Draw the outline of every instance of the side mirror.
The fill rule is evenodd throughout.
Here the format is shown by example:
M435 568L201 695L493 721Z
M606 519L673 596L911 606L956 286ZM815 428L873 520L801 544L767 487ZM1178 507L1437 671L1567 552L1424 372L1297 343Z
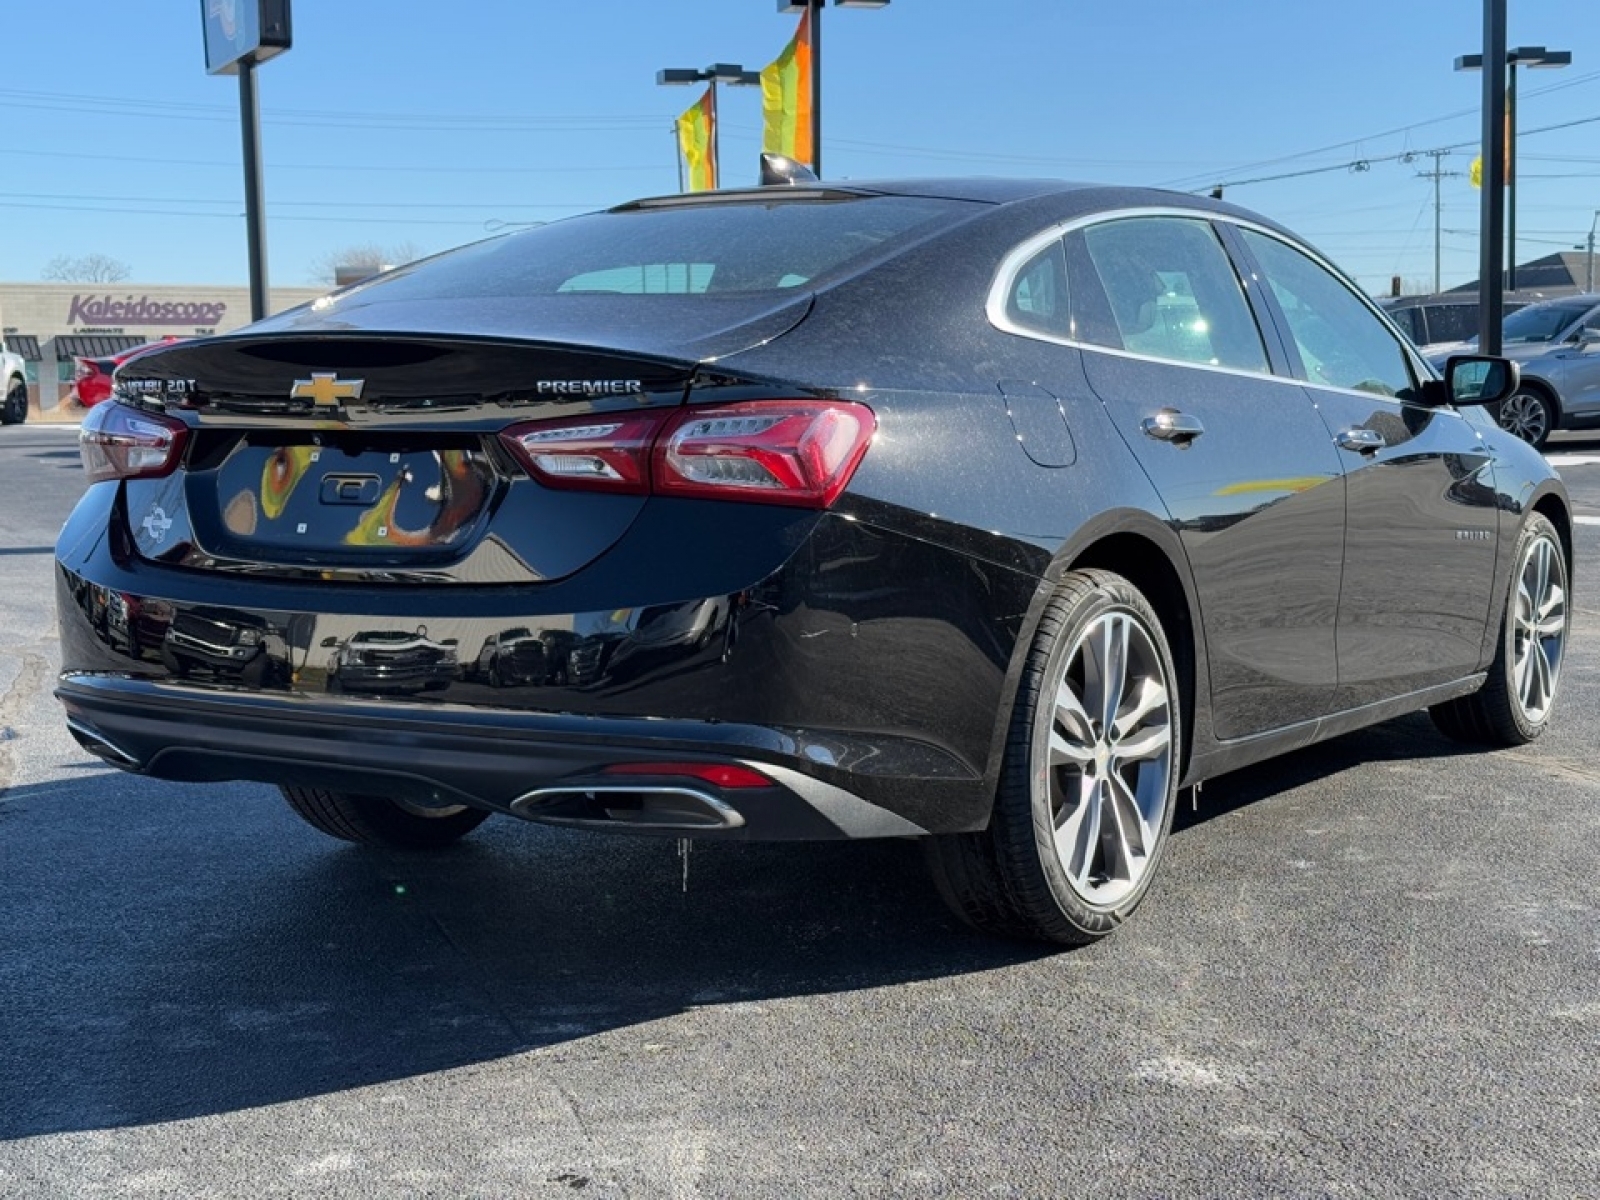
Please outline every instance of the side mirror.
M1577 333L1577 341L1580 348L1587 349L1600 344L1600 327L1584 327Z
M1453 355L1446 360L1444 371L1444 384L1449 403L1458 407L1497 404L1514 394L1520 382L1520 367L1513 361L1498 357L1474 355Z

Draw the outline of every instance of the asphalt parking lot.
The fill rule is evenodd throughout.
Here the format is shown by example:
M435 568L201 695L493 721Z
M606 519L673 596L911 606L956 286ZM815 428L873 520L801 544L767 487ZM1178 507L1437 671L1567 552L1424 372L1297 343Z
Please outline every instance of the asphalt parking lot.
M607 839L496 820L451 853L425 856L347 848L307 829L268 787L172 785L116 774L75 747L49 690L56 667L50 545L82 483L70 429L0 429L0 1194L9 1197L459 1196L1574 1197L1600 1197L1600 671L1600 440L1562 436L1552 446L1580 513L1574 632L1557 726L1530 749L1468 753L1411 716L1206 785L1138 918L1107 942L1072 954L986 941L947 917L911 843L698 847L685 870L670 841Z

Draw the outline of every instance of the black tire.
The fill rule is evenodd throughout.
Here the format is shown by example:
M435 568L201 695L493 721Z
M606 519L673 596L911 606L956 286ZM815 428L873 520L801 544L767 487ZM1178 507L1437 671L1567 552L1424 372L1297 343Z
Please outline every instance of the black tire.
M335 791L321 788L284 785L279 788L293 810L310 825L329 836L357 843L399 849L434 849L451 845L475 829L490 815L488 811L459 805L434 809L393 800L383 796Z
M13 381L7 389L3 405L0 405L0 422L7 425L24 423L29 413L29 402L26 384L20 381Z
M1472 694L1434 706L1428 711L1439 731L1457 741L1504 747L1524 745L1543 735L1553 714L1570 627L1569 593L1565 551L1553 524L1541 514L1533 513L1519 534L1513 556L1496 655L1481 689Z
M1181 760L1181 716L1176 672L1161 622L1143 595L1125 578L1095 569L1067 574L1046 607L1021 677L990 826L984 832L927 838L927 857L940 893L963 921L986 932L1071 945L1087 944L1109 934L1133 912L1148 890L1164 853L1174 813ZM1058 843L1063 835L1072 841L1065 857ZM1076 707L1056 701L1067 694Z
M1537 449L1542 449L1557 425L1559 417L1554 400L1539 387L1523 385L1499 406L1496 418L1501 427Z

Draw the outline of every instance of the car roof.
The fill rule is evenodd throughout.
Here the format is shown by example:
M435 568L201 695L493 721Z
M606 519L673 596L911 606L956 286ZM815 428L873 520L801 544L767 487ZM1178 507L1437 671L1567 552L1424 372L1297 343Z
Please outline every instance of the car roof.
M793 186L775 185L720 189L712 192L670 194L641 198L615 207L621 209L677 203L735 203L757 197L780 199L787 195L797 197L893 195L962 200L996 204L1094 188L1095 184L1047 179L1027 179L992 177L918 178L806 182Z

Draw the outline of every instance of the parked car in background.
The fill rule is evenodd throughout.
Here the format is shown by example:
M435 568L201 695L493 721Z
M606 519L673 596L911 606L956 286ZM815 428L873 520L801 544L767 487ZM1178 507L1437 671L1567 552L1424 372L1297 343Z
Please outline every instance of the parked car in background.
M1505 318L1502 327L1502 353L1521 365L1521 385L1499 408L1500 425L1535 447L1543 447L1551 431L1600 425L1600 294L1582 294L1529 305Z
M25 371L25 361L20 355L13 353L0 339L0 424L18 424L26 421L29 411L29 401Z
M107 356L75 358L75 377L66 401L87 408L101 403L111 395L114 372L118 367L151 350L183 340L175 337L168 337Z
M1573 518L1563 484L1540 455L1495 425L1484 408L1512 394L1516 369L1502 358L1452 358L1441 379L1348 278L1282 226L1232 205L1183 193L1014 179L821 182L648 198L450 251L230 334L154 350L122 368L117 398L87 413L79 440L89 484L57 544L62 703L79 744L117 766L161 779L267 781L324 834L384 846L443 847L495 814L615 834L754 840L917 837L942 894L963 921L1005 935L1081 944L1112 932L1145 897L1164 857L1181 787L1422 707L1448 737L1504 747L1537 739L1553 720L1567 642ZM109 593L163 601L173 622L222 607L280 669L231 682L183 677L107 634ZM1459 805L1417 803L1416 821L1455 821Z
M1426 356L1432 359L1476 341L1479 331L1479 300L1475 294L1443 293L1434 295L1402 297L1381 302L1385 312ZM1509 314L1537 300L1538 296L1508 295L1503 298L1503 314Z

